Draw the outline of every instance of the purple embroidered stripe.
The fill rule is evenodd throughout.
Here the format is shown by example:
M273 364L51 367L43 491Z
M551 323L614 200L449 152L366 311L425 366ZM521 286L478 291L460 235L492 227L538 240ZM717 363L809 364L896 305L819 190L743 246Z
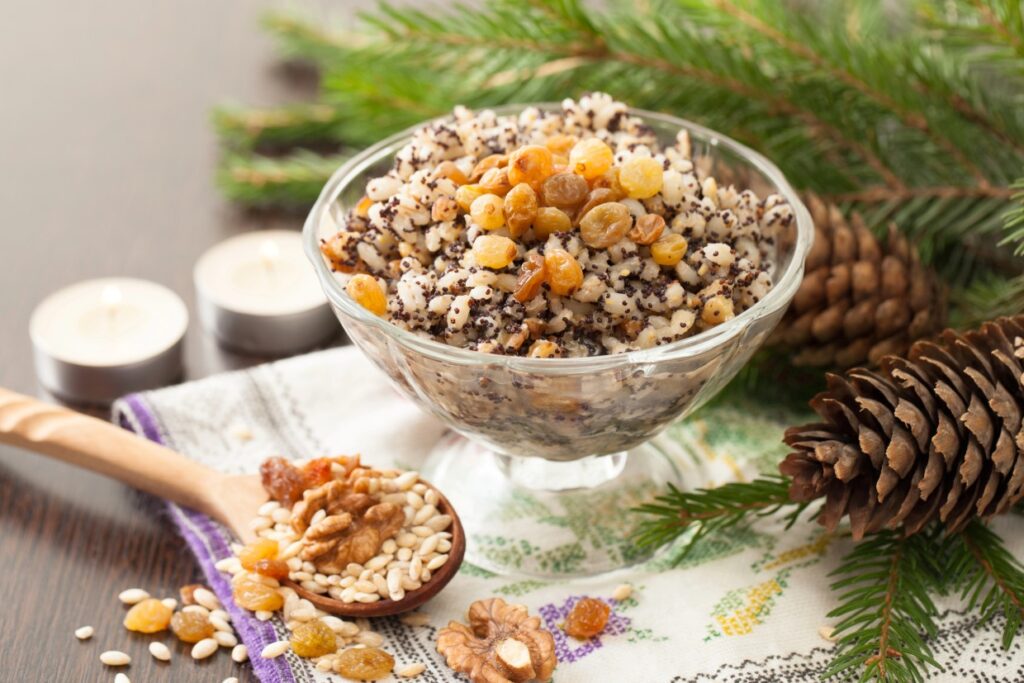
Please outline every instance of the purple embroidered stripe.
M168 502L170 514L181 534L198 560L206 580L231 616L236 632L248 649L254 671L262 683L295 683L295 677L285 657L264 660L259 654L264 646L279 639L273 625L254 618L251 613L238 607L231 598L231 587L228 578L213 566L218 560L230 555L229 536L223 528L207 516ZM139 394L131 394L118 401L114 408L115 420L123 427L132 431L138 431L149 440L164 444L156 418Z

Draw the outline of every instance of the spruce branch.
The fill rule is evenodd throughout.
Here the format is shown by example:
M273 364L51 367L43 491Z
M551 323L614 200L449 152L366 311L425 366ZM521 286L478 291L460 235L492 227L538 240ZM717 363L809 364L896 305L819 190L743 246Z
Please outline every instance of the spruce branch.
M317 102L265 108L250 108L228 105L224 105L215 109L212 116L214 127L225 142L236 148L250 148L267 146L280 147L291 145L307 145L324 142L338 143L344 141L338 131L344 119L337 108L325 103Z
M808 47L808 43L800 41L775 28L759 17L739 6L731 0L712 0L712 4L792 54L805 60L818 69L848 86L897 116L905 125L918 130L942 148L972 175L979 186L984 188L990 185L988 178L960 149L944 136L938 134L920 112L911 110L883 91L873 86L856 73L838 64L824 55Z
M932 558L935 536L923 533L905 538L889 530L868 537L854 546L833 573L838 579L831 585L839 604L828 615L840 619L835 628L837 653L824 674L825 678L836 676L844 680L859 675L860 680L898 681L924 681L929 668L941 669L925 639L938 631L933 618L937 612L928 589L937 571Z
M639 545L648 547L664 545L693 530L675 561L680 563L702 539L748 522L753 518L768 516L788 507L793 507L786 515L788 529L808 505L791 501L788 492L788 481L778 475L749 482L729 483L713 489L698 489L694 491L683 491L670 484L668 492L656 498L655 502L636 507L635 512L652 517L643 521L634 539Z
M958 535L966 551L967 561L962 561L954 571L954 575L962 573L967 575L962 591L962 597L968 601L969 608L978 610L984 622L1000 613L1004 618L1002 645L1004 649L1009 648L1024 619L1024 567L1007 549L1001 537L984 524L976 520Z
M343 155L324 156L301 150L283 157L273 157L256 154L233 153L223 159L217 173L217 181L223 192L230 198L241 203L258 208L277 206L288 208L307 208L317 197L329 177L347 158Z

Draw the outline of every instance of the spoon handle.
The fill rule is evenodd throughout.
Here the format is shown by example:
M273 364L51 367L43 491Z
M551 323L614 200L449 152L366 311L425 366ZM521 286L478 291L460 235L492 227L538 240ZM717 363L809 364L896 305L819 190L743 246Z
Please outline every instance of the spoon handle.
M222 475L166 448L105 421L22 395L0 387L0 442L44 455L121 481L136 488L194 509L211 514L216 512L210 502L212 486Z

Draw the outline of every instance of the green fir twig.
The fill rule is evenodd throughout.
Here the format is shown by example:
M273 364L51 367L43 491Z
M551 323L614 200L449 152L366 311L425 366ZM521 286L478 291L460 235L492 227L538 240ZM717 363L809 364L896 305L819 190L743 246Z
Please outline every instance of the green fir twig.
M1004 649L1009 648L1020 629L1024 614L1024 566L1006 548L1002 538L982 522L975 520L958 536L963 548L958 565L952 572L955 576L965 575L962 591L962 596L967 602L970 609L977 609L983 622L1001 614L1004 619L1002 645Z
M252 207L261 208L272 206L294 209L304 209L314 202L329 177L346 159L345 155L324 156L301 150L285 156L275 157L251 153L236 153L226 156L218 169L217 180L221 189L229 198Z
M891 681L897 683L924 681L930 668L942 669L934 657L926 637L935 635L937 628L934 620L937 610L931 598L932 587L940 569L935 564L935 533L921 533L906 538L890 530L872 535L856 544L833 573L838 579L831 585L839 604L828 616L840 619L835 628L837 652L823 676L827 678Z
M768 516L788 507L793 507L786 515L788 529L808 505L791 501L788 492L788 481L778 475L741 483L731 483L712 489L698 489L694 491L684 491L670 484L668 493L657 497L654 502L637 507L634 511L651 517L642 522L634 539L641 546L662 546L690 532L682 550L675 558L676 563L681 562L702 539L748 522L753 518Z

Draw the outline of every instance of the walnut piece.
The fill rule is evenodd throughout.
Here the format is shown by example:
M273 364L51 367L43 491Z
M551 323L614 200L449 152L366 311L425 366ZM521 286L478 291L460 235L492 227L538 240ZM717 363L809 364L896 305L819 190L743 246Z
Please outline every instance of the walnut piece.
M469 677L473 683L522 683L533 680L546 681L550 679L557 663L553 636L541 626L541 619L537 616L530 617L525 606L508 604L498 597L474 602L468 611L469 626L453 621L438 633L437 650L444 656L449 667Z
M362 564L376 556L385 540L395 535L406 520L402 508L392 503L374 503L374 498L364 493L353 493L348 482L336 480L305 492L302 500L293 507L292 527L299 533L304 533L305 543L300 553L301 559L313 562L319 571L328 574L341 574L349 563ZM319 510L325 510L326 516L315 524L309 525Z

